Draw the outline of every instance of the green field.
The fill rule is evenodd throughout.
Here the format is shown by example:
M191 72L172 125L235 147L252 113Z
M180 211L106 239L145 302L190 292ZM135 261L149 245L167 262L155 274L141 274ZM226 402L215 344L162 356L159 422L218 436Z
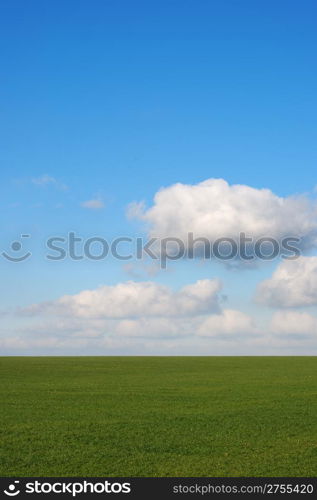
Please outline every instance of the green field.
M1 383L1 405L0 409L1 443L0 476L317 476L317 357L21 357L1 357L0 361Z

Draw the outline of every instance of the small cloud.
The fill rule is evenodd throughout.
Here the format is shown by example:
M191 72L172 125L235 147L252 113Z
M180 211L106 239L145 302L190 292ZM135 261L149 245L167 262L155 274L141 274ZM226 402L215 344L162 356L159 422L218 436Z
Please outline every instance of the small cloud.
M100 199L90 199L92 200L88 200L81 203L81 207L94 210L98 210L104 208L104 202Z
M155 262L152 264L147 265L143 261L137 263L133 262L132 264L132 262L125 264L122 268L124 272L130 276L135 279L139 279L144 275L152 277L156 276L159 273L160 269L159 265Z
M54 184L56 183L56 179L55 178L45 174L37 178L33 178L32 181L32 183L40 186L44 186L50 184Z
M133 263L128 263L124 265L123 266L123 271L131 277L135 279L139 279L141 276L141 275L138 271L137 273L136 265Z
M132 218L142 219L143 216L145 211L145 205L144 201L140 201L142 202L133 202L128 205L126 213L128 219L134 219Z
M45 174L41 176L36 178L32 178L32 183L38 186L43 187L50 185L52 185L61 190L67 190L68 188L65 184L61 183L56 179L48 174Z

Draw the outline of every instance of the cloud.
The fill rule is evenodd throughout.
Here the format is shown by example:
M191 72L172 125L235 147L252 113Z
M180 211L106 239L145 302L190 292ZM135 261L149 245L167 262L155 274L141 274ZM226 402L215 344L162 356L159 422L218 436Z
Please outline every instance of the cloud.
M84 208L95 210L101 209L104 208L104 202L100 199L90 199L92 200L88 200L81 203L81 206Z
M293 311L277 311L273 316L271 322L271 326L270 328L273 333L288 336L292 335L296 335L302 338L304 334L313 335L317 335L317 318L305 312Z
M305 312L279 310L270 319L256 324L253 318L244 312L228 308L222 308L220 304L220 293L221 285L218 280L201 280L175 291L168 287L150 282L127 282L112 286L101 287L95 290L87 290L75 295L62 297L54 301L36 304L15 313L15 317L7 321L8 328L0 330L0 348L6 353L20 352L30 354L79 354L154 354L240 355L311 354L316 352L317 318Z
M0 344L5 352L48 353L133 354L227 354L243 355L252 354L308 354L316 351L317 318L303 312L293 311L278 311L268 320L257 318L257 322L247 313L224 306L222 298L222 285L218 279L204 279L186 285L176 290L164 285L150 281L139 282L129 281L113 285L107 285L91 290L85 290L76 294L63 296L53 301L37 303L16 311L11 321L6 318L9 330L0 333Z
M303 247L313 247L317 241L317 204L304 197L279 197L268 189L258 189L243 185L229 185L224 179L209 179L196 185L189 185L178 183L162 189L155 194L153 207L146 209L143 203L133 203L129 206L127 215L142 220L145 224L150 237L164 238L169 237L176 237L186 243L188 239L188 233L192 232L195 238L206 238L211 242L223 237L232 238L237 242L240 234L244 233L255 240L264 237L270 237L280 241L284 238L291 236L301 238ZM188 247L193 246L187 243Z
M65 345L62 341L73 339L76 345L77 339L86 339L91 346L103 345L110 339L118 346L125 339L143 339L143 342L152 342L156 339L165 342L175 339L193 339L194 345L203 342L203 338L219 339L228 342L250 335L256 334L256 328L251 318L242 312L229 309L222 309L220 305L221 282L216 279L204 279L185 286L175 291L169 287L152 282L138 282L130 281L111 286L103 286L93 290L86 290L71 296L64 296L54 301L36 304L18 311L17 318L30 322L28 327L23 326L26 336L31 336L33 344L43 337L56 338L56 345Z
M129 204L127 211L127 217L130 219L137 218L142 219L144 215L146 208L144 201L140 201L142 202L133 202Z
M257 302L274 307L285 308L310 306L317 305L317 257L301 257L295 260L286 260L280 264L270 279L263 281L258 287L256 298Z
M56 301L32 305L23 310L25 314L34 315L41 313L56 314L60 316L70 316L78 318L122 318L147 317L151 316L162 317L188 316L220 311L218 293L221 288L220 280L200 280L193 284L187 285L175 292L165 286L152 282L138 282L130 281L111 286L103 286L93 290L85 290L76 295L62 297Z
M226 335L232 336L254 334L256 330L255 324L249 316L239 311L226 309L212 314L191 316L186 318L179 316L172 319L169 317L164 317L146 318L122 320L116 326L116 334L124 336L143 337L158 337L162 338L181 337L204 337L225 338Z
M197 329L197 335L206 336L215 336L221 334L233 335L254 333L256 329L254 322L251 317L240 311L235 310L225 309L220 315L210 316L203 320Z
M114 332L116 336L125 337L157 338L165 338L167 339L177 337L184 337L194 334L194 326L195 320L192 318L186 318L178 317L171 319L171 317L143 317L135 319L125 319L120 321L115 325Z
M66 185L60 182L55 178L47 174L42 175L42 176L35 178L32 179L32 183L40 187L44 187L50 185L54 186L58 189L63 190L67 190L68 188Z

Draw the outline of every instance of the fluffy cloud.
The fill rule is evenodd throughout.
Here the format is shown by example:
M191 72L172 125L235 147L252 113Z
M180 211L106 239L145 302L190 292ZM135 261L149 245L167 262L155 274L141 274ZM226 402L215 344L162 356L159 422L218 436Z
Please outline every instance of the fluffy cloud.
M209 316L203 320L197 329L197 335L204 336L215 336L221 334L229 335L244 334L254 333L256 329L255 325L251 317L240 311L228 309L224 309L221 315Z
M274 307L280 307L285 308L292 307L311 306L317 304L317 257L301 257L295 260L286 260L280 264L270 279L264 281L258 286L257 297L257 301Z
M138 282L130 281L112 286L103 286L95 290L85 290L76 295L62 297L56 301L32 305L23 311L30 315L35 315L41 313L49 313L80 318L114 318L118 319L122 318L145 317L151 316L164 317L187 316L219 312L218 293L222 287L219 280L206 280L198 280L196 283L185 286L176 292L165 286L152 282Z
M248 315L236 310L226 309L215 314L201 315L184 318L185 317L168 318L164 317L158 318L143 318L131 320L121 320L116 326L115 330L117 334L122 336L147 337L158 337L162 338L194 336L205 337L220 337L225 338L226 335L232 335L237 336L237 334L248 335L256 332L256 328L252 320Z
M65 296L51 302L35 304L18 312L14 317L4 318L3 323L8 322L0 331L0 348L5 353L12 354L16 352L31 354L101 354L205 354L209 355L286 354L310 354L316 352L317 318L304 312L280 310L273 314L271 319L258 324L247 314L241 311L221 307L220 293L221 283L217 280L200 280L195 283L187 285L177 291L153 282L135 282L131 281L113 286L104 286L94 290L87 290L72 296Z
M35 304L18 311L12 322L7 318L7 330L0 331L0 347L5 352L12 353L16 351L30 353L37 351L42 354L75 353L106 354L110 352L118 354L257 354L296 353L306 354L316 351L315 339L317 332L317 319L308 314L291 311L277 311L270 321L258 324L247 314L241 311L223 307L221 301L221 282L216 279L204 279L185 286L176 291L166 286L153 282L140 282L130 281L111 286L103 286L93 290L85 290L77 294L64 296L54 301ZM13 322L22 322L13 327Z
M283 198L276 195L269 189L257 189L244 185L229 185L224 179L209 179L196 185L187 185L179 183L162 189L155 194L153 206L146 210L143 203L135 203L129 206L128 215L142 220L146 223L150 236L159 238L176 237L186 242L188 237L188 233L192 232L195 238L205 237L212 242L219 238L226 237L238 240L240 233L244 233L249 237L256 239L263 237L271 237L279 241L290 236L302 238L303 245L308 247L317 244L317 206L304 197L289 197Z
M305 312L293 311L277 311L273 316L271 322L271 331L276 334L287 335L285 336L294 335L298 335L301 339L305 334L312 335L317 335L317 318Z
M244 337L257 332L250 317L239 311L221 308L219 294L222 285L219 280L205 279L187 285L176 291L154 282L138 282L130 281L112 286L103 286L95 290L87 290L75 295L62 297L58 300L33 305L19 311L18 317L23 318L27 315L31 323L25 330L26 336L31 336L34 345L41 345L43 335L49 339L56 338L56 346L63 346L72 339L76 346L80 338L93 345L102 345L111 338L114 343L128 339L141 339L145 342L156 339L168 342L174 339L196 338L196 342L207 337L229 341L237 335ZM39 337L34 339L34 335Z

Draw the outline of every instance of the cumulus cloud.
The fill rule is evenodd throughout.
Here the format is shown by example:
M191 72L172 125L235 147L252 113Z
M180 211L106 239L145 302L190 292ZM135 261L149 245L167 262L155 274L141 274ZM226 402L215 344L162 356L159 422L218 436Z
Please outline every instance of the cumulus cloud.
M265 304L274 307L284 308L312 306L317 304L317 257L301 257L295 260L286 260L280 264L270 279L263 281L258 287L256 298L259 303Z
M19 311L17 316L22 320L27 316L30 324L25 331L26 336L31 336L33 344L40 341L42 335L48 338L56 337L56 345L64 346L66 339L73 339L76 346L78 339L85 339L91 346L104 345L105 339L111 339L116 345L125 339L147 342L157 339L167 343L174 339L195 339L194 344L202 343L204 338L213 337L213 340L231 341L240 337L256 333L256 328L251 318L242 312L229 309L222 309L220 296L221 284L218 279L203 279L174 291L169 287L152 282L138 282L130 281L111 286L103 286L93 290L85 290L75 295L62 297L54 301L36 304Z
M224 306L222 299L222 285L218 279L204 279L187 285L177 290L151 281L147 282L128 281L111 286L107 285L91 290L85 290L77 294L64 296L53 301L34 304L16 312L14 321L22 324L12 329L12 323L8 323L9 331L0 332L0 346L6 352L15 351L49 353L95 353L166 354L171 353L176 354L273 354L298 353L307 354L316 350L315 340L317 331L317 319L309 314L292 311L277 311L270 319L256 324L253 318L244 312Z
M92 290L87 290L74 295L62 297L54 301L36 304L16 312L14 321L7 321L8 328L0 330L0 349L7 353L21 352L46 354L75 353L105 354L109 353L124 354L233 354L237 355L258 354L308 354L316 352L317 318L305 312L285 310L279 310L268 320L258 318L259 323L255 323L254 319L244 312L229 308L225 308L221 302L221 283L217 280L201 280L176 290L153 282L135 282L131 281L111 286L105 286Z
M104 208L104 202L100 199L90 199L92 200L88 200L81 203L81 206L84 208L95 210L101 209Z
M256 331L256 327L252 318L244 313L240 311L228 309L224 309L220 315L210 316L204 319L198 327L197 330L197 335L206 336L215 336L221 334L230 334L228 335L245 334L253 333Z
M227 335L237 336L239 334L246 335L256 333L256 327L251 317L239 311L226 309L213 314L201 315L186 317L179 316L174 318L163 317L131 319L119 321L116 326L115 330L118 335L140 337L158 337L162 338L195 336L202 337L219 337L223 338Z
M205 279L186 286L175 292L166 286L153 282L138 282L130 281L111 286L103 286L93 290L85 290L76 295L66 295L55 301L30 306L23 311L29 315L35 315L41 313L48 313L81 318L126 318L156 316L161 317L188 316L219 311L219 300L218 293L221 288L220 280L211 280Z
M258 189L243 185L229 185L224 179L209 179L196 185L187 185L179 183L162 189L155 194L153 207L146 209L143 203L133 203L128 209L128 216L138 218L145 222L150 236L159 238L176 237L186 242L188 238L188 233L192 232L195 238L206 238L212 242L220 238L227 237L238 241L240 233L244 233L255 240L264 237L274 238L279 241L290 236L301 238L303 246L309 247L315 245L317 241L317 208L316 204L304 197L279 197L268 189Z
M297 335L302 338L304 334L313 335L317 335L317 318L314 316L305 312L293 311L287 311L277 311L273 316L271 322L271 331L276 334L287 335L285 336L293 335Z

